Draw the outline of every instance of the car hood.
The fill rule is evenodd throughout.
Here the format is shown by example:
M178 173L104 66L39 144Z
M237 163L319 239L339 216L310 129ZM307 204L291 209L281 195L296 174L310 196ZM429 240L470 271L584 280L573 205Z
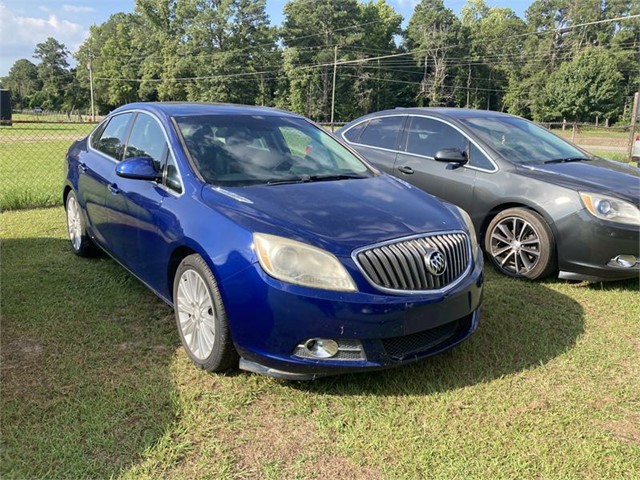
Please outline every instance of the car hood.
M619 162L598 158L590 161L529 165L516 167L519 174L570 188L576 190L587 191L595 193L608 194L630 201L636 205L640 205L640 169Z
M269 233L295 239L317 246L340 256L349 256L354 249L390 239L429 232L465 229L459 216L439 200L406 183L384 174L371 178L266 186L255 186L223 189L208 186L204 188L202 196L206 204L253 232Z

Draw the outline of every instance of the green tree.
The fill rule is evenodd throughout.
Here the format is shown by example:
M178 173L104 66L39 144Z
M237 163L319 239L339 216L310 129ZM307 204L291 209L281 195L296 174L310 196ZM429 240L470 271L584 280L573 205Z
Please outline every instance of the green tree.
M360 24L360 9L357 0L320 0L313 2L306 0L293 0L284 6L285 19L280 34L286 49L283 54L284 64L284 71L288 81L288 96L279 98L279 105L320 121L328 121L331 116L331 100L334 48L338 46L338 62L358 57L358 52L354 49L362 39L362 30ZM344 118L356 109L353 94L353 74L344 72L345 68L337 80L336 91L336 118Z
M2 87L11 90L12 108L22 109L30 106L30 101L34 94L40 90L41 86L41 82L38 77L38 71L36 65L27 59L19 59L13 65L9 71L7 76L2 79Z
M462 73L459 63L451 67L448 63L448 58L458 58L467 54L467 45L466 32L460 21L451 10L445 7L442 0L422 0L416 7L410 20L406 34L406 44L410 51L414 51L414 57L423 70L423 76L418 95L418 101L429 106L444 106L454 104L455 85L460 81Z
M34 57L41 61L37 66L38 77L42 84L41 90L35 96L38 102L45 108L53 110L60 110L63 106L65 94L73 74L68 69L69 65L67 60L69 53L64 44L60 43L56 39L49 37L46 41L36 45Z
M177 0L170 2L153 0L146 2L137 2L138 10L152 28L152 34L160 46L160 59L143 65L143 74L148 78L159 77L158 96L162 99L182 99L205 101L246 103L268 103L271 77L259 73L277 68L278 55L276 51L275 32L270 26L265 10L265 0Z
M503 109L504 99L502 94L509 84L511 78L515 78L520 69L523 34L527 28L525 24L510 8L488 7L483 0L471 0L462 8L462 24L467 28L469 37L469 60L466 66L467 73L466 84L466 105L477 108Z
M596 117L616 119L621 113L622 97L621 84L624 76L619 72L616 59L604 48L591 47L580 52L572 61L563 63L550 77L543 90L538 109L534 113L534 120L558 120L564 118L575 121L589 121Z
M415 81L419 76L419 70L403 65L398 66L395 60L392 58L355 64L348 66L347 71L351 70L356 78L352 86L355 100L354 109L350 116L359 116L369 112L393 107L405 101L407 86L402 81ZM402 16L395 11L385 0L371 1L360 5L360 20L362 31L361 39L355 48L363 50L358 54L364 57L378 57L402 52L395 44L395 37L401 35ZM347 82L340 84L350 90L351 85ZM349 96L349 91L340 93L342 98ZM404 69L412 69L409 73ZM410 97L414 96L412 91Z

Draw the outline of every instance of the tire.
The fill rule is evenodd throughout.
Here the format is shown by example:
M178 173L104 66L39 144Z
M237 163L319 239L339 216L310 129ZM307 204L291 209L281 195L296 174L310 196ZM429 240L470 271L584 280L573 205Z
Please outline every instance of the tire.
M205 261L198 254L193 254L181 260L174 278L173 292L175 319L182 343L190 359L200 368L213 372L221 372L237 366L238 356L233 345L230 334L225 310L215 278Z
M555 243L551 229L545 220L535 212L524 208L510 208L499 213L489 224L484 240L485 250L494 265L499 272L512 277L536 280L546 277L556 270Z
M72 190L67 197L65 206L67 219L67 226L71 247L74 254L83 257L92 257L95 253L95 247L93 243L86 233L86 227L83 214L75 193Z

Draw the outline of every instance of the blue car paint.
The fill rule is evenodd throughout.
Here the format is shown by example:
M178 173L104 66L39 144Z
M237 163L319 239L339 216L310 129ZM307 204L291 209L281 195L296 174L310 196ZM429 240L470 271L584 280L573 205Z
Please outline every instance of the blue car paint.
M470 273L450 291L418 294L394 295L382 293L367 282L350 256L354 249L387 240L423 233L467 229L458 211L418 189L384 174L365 179L284 185L219 188L203 183L190 164L171 120L171 116L192 113L294 115L276 110L234 106L179 104L134 104L117 109L113 114L130 110L150 113L161 121L181 175L183 190L179 196L153 181L118 177L115 172L116 163L88 147L88 138L78 141L69 149L65 192L72 190L76 193L85 218L89 235L96 243L168 303L172 304L171 256L184 249L200 254L208 264L218 282L236 349L244 358L290 371L311 371L315 373L340 369L378 368L415 360L453 346L468 337L477 327L483 287L482 255L478 254ZM349 293L320 290L281 282L268 276L257 262L252 236L254 232L268 233L298 240L329 251L339 258L357 285L358 292ZM447 343L397 363L386 357L379 346L379 339L406 335L466 316L470 318L469 328ZM293 348L304 338L324 336L335 338L361 339L368 358L363 362L316 361L292 356Z

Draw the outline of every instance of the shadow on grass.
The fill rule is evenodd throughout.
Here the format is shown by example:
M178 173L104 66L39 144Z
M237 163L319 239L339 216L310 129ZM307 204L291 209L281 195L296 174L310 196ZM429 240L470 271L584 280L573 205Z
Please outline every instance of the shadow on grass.
M2 241L2 275L1 398L2 460L0 470L1 478L106 478L117 475L140 461L145 451L158 442L175 420L175 388L168 368L179 343L171 310L113 261L103 258L81 259L71 253L66 240L48 238L29 238Z
M364 393L385 396L427 394L455 389L490 381L544 364L572 348L584 329L583 312L581 307L576 301L540 283L523 282L498 275L488 271L483 310L479 328L469 340L451 350L415 363L384 371L324 378L312 383L290 383L293 388L319 393L341 395L359 395Z
M640 278L635 278L621 281L602 282L592 283L588 283L577 285L576 284L576 288L585 288L591 290L616 291L616 290L623 291L627 291L636 292L640 291Z

